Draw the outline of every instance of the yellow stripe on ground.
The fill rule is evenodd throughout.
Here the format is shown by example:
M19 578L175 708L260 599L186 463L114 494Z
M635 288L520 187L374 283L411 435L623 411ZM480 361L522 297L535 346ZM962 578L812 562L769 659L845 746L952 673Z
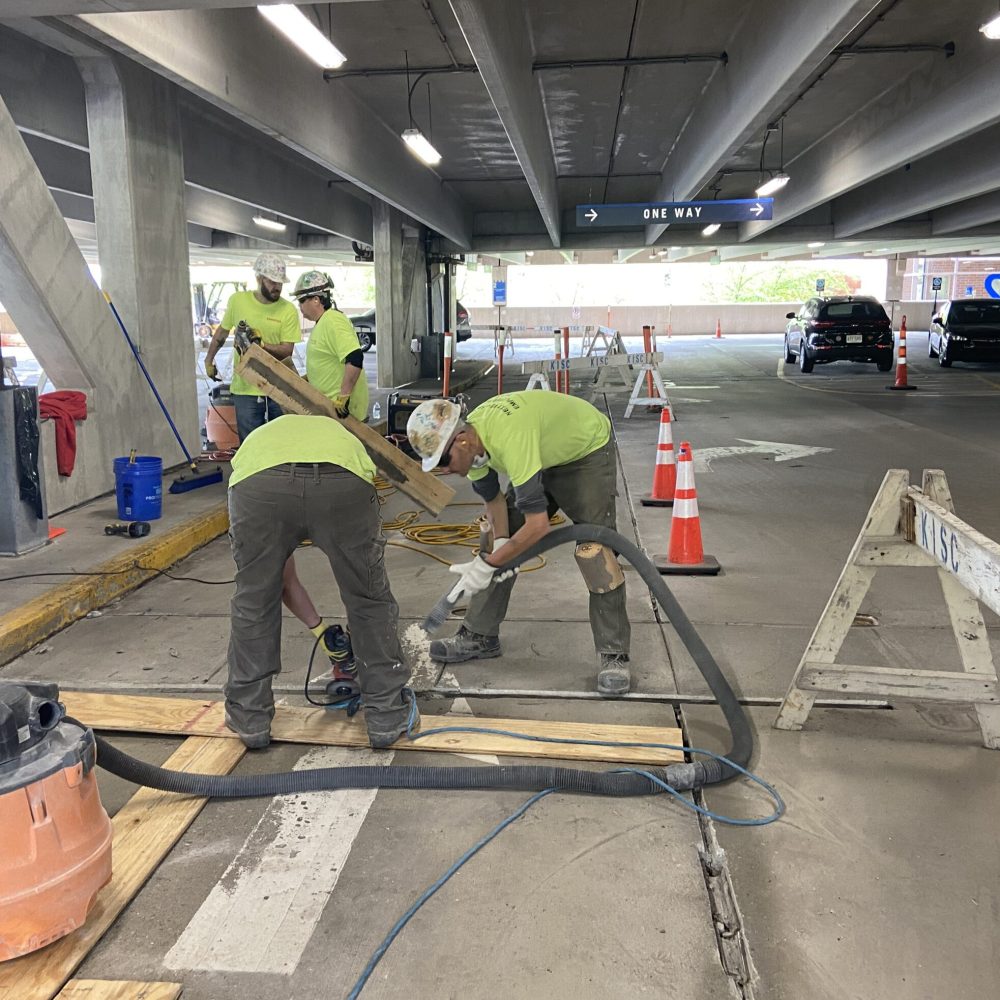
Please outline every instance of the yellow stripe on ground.
M53 587L42 594L0 617L0 666L4 665L63 628L132 591L156 575L156 571L168 568L229 530L228 507L223 503L166 531L155 540L144 543L94 568L77 579Z

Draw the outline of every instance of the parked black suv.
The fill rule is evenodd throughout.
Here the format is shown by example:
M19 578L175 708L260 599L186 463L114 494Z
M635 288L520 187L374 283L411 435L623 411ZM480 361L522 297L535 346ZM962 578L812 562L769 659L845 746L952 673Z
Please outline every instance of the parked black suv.
M930 357L937 357L942 367L950 367L954 361L1000 361L1000 299L985 298L957 300L945 304L938 314L932 316L928 339L928 353Z
M375 308L366 313L349 317L356 331L363 351L367 352L376 341L376 329ZM472 337L468 311L459 301L456 307L457 324L455 333L457 342L464 342Z
M814 364L843 360L875 363L880 371L888 371L892 369L894 341L890 320L883 307L875 298L867 296L833 296L810 298L797 313L788 313L784 344L785 363L798 363L802 373L812 372Z

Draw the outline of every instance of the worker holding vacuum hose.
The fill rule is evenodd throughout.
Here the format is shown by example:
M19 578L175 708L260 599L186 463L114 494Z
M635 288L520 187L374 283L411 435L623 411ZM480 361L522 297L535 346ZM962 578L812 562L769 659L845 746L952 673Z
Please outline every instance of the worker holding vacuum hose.
M251 750L268 746L274 709L272 678L280 671L281 611L284 567L295 548L307 537L327 555L345 607L355 653L369 740L373 748L387 747L406 731L411 706L403 692L410 673L403 664L398 635L398 609L385 572L380 510L374 485L376 468L358 439L329 417L288 414L253 431L234 456L229 487L230 534L236 569L226 687L226 723Z
M455 636L430 643L430 655L437 661L448 663L501 656L499 627L505 617L514 582L514 575L494 580L496 569L508 563L548 533L550 517L560 508L574 521L616 528L616 468L609 419L587 402L575 397L543 391L521 391L495 396L471 411L463 421L460 406L445 399L423 401L411 414L407 426L408 442L421 457L425 472L437 467L469 478L483 502L494 537L493 551L449 569L460 576L464 598L471 598L464 622ZM576 560L590 592L590 619L598 660L597 691L607 696L621 696L629 691L630 624L627 615L624 575L614 552L602 546L577 546ZM510 489L502 493L499 475L509 477Z

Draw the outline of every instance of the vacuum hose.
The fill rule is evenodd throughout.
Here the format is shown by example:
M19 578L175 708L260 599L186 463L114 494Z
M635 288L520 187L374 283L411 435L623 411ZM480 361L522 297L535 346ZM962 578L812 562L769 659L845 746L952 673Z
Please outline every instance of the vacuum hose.
M679 792L728 780L742 772L718 759L669 764L666 768L645 768L642 774L632 770L602 772L547 766L524 765L481 767L433 767L353 766L245 776L200 775L167 770L133 758L97 736L97 761L103 768L128 781L161 790L204 797L241 798L347 788L450 789L493 789L533 791L555 788L567 792L620 797L661 793L660 781ZM596 542L615 550L633 566L660 604L717 699L731 732L732 744L725 756L740 768L748 766L753 750L753 734L745 712L709 650L656 569L638 547L610 528L585 524L556 528L502 569L513 569L546 551L566 543Z

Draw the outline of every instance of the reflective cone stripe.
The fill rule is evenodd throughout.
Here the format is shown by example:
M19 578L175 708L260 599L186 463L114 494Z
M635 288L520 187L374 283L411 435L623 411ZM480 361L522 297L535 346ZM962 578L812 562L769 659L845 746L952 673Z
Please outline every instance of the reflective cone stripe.
M680 447L668 550L668 562L675 564L701 564L704 560L704 556L694 476L691 447L688 442L681 442Z
M669 407L661 409L658 440L651 497L655 499L662 500L670 500L675 498L676 476L676 467L674 453L670 412Z

